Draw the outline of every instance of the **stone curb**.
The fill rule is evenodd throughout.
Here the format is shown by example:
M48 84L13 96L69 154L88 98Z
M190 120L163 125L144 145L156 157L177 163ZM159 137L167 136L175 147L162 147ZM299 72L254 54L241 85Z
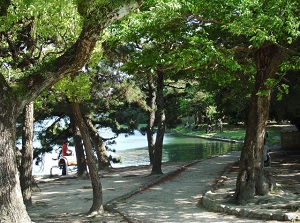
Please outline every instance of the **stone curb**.
M290 221L296 221L300 219L299 213L293 212L285 213L281 211L272 212L265 209L245 207L232 204L230 204L230 199L225 197L231 194L227 193L218 193L218 190L223 187L227 180L230 173L231 168L236 162L227 167L216 183L212 186L211 190L210 190L203 194L203 197L201 201L203 206L208 209L215 212L219 212L231 215L235 215L240 217L244 217L248 218L266 220ZM236 175L233 179L236 180ZM232 187L233 191L235 187Z

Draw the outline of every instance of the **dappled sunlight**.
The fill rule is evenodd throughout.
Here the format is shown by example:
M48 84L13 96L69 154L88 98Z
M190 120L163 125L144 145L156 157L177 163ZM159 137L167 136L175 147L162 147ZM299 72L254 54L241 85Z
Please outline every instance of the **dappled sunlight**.
M114 181L114 183L123 183L127 181L124 180L120 180L118 181Z
M191 204L195 202L187 199L175 199L176 204Z
M198 165L193 165L185 168L185 170L167 181L154 186L123 201L117 204L119 211L126 210L126 215L131 216L146 222L161 222L165 223L172 222L222 222L222 215L210 212L201 208L200 202L205 191L209 190L213 184L214 178L218 176L218 172L222 171L227 160L231 160L233 156L228 155L213 159L206 159L196 163ZM233 215L234 222L246 222L244 221L239 221ZM238 157L237 153L234 157Z
M156 188L151 188L151 190L153 190L160 191L164 189L161 187L154 187Z

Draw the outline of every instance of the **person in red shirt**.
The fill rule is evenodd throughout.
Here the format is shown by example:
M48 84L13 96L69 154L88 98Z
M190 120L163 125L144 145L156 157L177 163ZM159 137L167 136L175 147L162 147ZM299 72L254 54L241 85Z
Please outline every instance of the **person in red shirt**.
M69 144L68 140L65 140L62 147L62 156L68 156L72 155L72 151L68 149L68 144Z

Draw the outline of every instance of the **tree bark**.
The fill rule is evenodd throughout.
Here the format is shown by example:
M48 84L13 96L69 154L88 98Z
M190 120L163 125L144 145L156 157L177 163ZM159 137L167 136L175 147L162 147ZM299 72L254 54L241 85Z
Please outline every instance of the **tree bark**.
M77 172L78 178L88 178L88 174L86 161L85 157L84 150L82 142L82 138L78 126L76 118L74 118L74 114L72 114L71 121L71 126L73 134L73 140L74 138L76 156L77 164Z
M98 169L101 170L108 169L111 167L110 162L108 158L105 145L103 142L103 141L99 135L98 131L97 130L90 119L86 117L84 120L90 132L91 139L93 143L97 155L98 161Z
M97 162L96 158L93 153L91 139L88 128L85 123L82 117L80 110L79 104L75 100L72 104L72 108L74 116L77 120L78 124L83 140L86 153L87 165L88 163L89 170L93 191L93 202L92 206L89 211L90 214L94 214L101 213L103 212L102 197L102 187L99 175L98 176Z
M155 86L153 82L153 77L151 76L149 77L148 78L148 94L149 92L148 100L149 108L150 106L149 113L149 118L147 128L147 138L148 148L149 154L150 164L153 165L154 156L155 144L153 135L154 135L155 114L156 110L156 95Z
M162 165L162 152L163 142L165 130L165 122L164 101L164 96L163 92L164 86L164 75L161 71L157 71L157 97L156 99L158 119L158 126L156 138L155 143L155 147L153 161L152 170L151 174L162 174L161 163Z
M23 202L22 194L20 186L19 179L16 162L15 148L16 144L15 136L16 132L15 125L16 127L16 120L18 113L17 109L18 103L16 99L7 97L5 101L3 95L4 94L0 94L0 99L1 103L0 110L0 174L0 216L1 222L19 223L20 222L31 222L31 221L26 211L26 208Z
M265 195L269 190L268 182L264 175L263 164L263 150L265 129L269 114L270 98L272 88L266 85L266 80L270 78L274 78L277 70L279 66L285 58L286 54L282 49L274 45L267 45L257 50L255 57L257 71L255 79L255 86L251 98L249 109L249 113L244 144L241 154L240 163L240 167L236 186L237 184L235 195L238 202L242 204L247 202L256 195ZM266 94L259 96L258 93L265 90L270 90Z
M31 194L31 186L33 158L33 137L34 137L33 133L34 111L34 107L33 102L31 102L25 106L24 111L23 127L22 134L22 149L21 151L22 153L20 171L20 181L21 189L23 197L24 204L27 206L31 206L32 205Z

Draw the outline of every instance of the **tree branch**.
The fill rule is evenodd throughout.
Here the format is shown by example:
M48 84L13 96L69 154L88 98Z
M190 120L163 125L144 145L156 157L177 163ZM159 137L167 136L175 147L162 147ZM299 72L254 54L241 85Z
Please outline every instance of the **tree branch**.
M101 33L107 24L114 19L118 19L127 14L132 10L141 5L141 1L137 0L132 0L126 4L121 1L120 5L107 11L107 7L93 4L95 8L94 13L103 11L105 9L106 15L105 19L97 20L97 15L86 15L84 24L80 35L77 40L64 54L50 62L46 63L39 67L35 67L34 71L28 71L31 72L19 81L19 95L21 107L23 107L26 102L32 100L40 94L45 89L49 88L62 78L79 70L84 66L89 59L93 49ZM82 6L83 0L78 2L78 7Z

